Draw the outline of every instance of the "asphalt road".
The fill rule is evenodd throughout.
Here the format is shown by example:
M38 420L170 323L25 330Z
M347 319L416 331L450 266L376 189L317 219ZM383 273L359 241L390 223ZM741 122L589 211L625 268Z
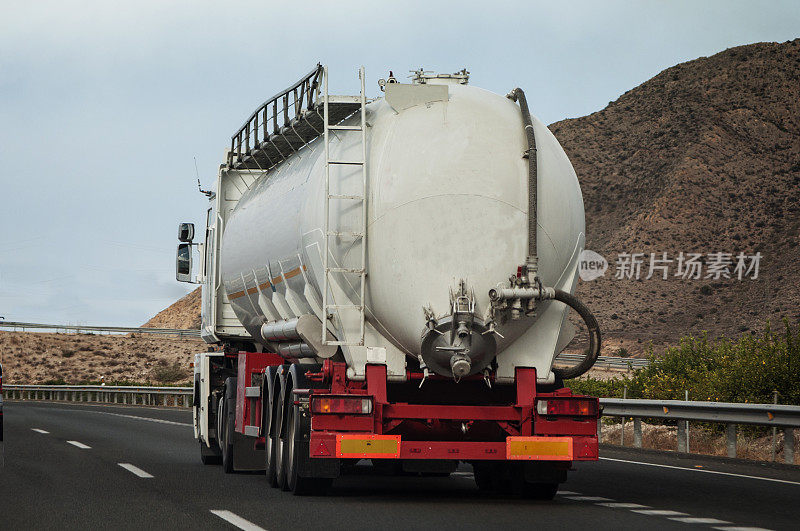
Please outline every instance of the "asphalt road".
M190 412L162 409L17 402L5 403L5 442L0 444L0 529L260 529L376 529L380 528L427 529L499 528L618 529L754 528L793 529L800 527L800 471L795 467L602 447L600 462L580 464L552 503L481 494L476 488L468 466L448 478L387 477L372 473L371 467L361 467L359 474L338 479L326 497L298 497L268 487L262 474L225 475L219 466L202 466L198 446L192 437Z

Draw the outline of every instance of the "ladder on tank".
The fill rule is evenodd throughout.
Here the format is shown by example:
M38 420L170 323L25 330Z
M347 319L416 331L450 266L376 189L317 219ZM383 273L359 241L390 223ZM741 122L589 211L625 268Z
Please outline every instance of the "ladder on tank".
M324 88L324 100L325 192L323 262L324 273L322 290L323 298L322 310L323 314L322 343L326 345L359 346L364 345L365 327L366 237L367 203L366 118L365 73L363 65L359 70L360 88L360 96L331 96L328 90L328 67L325 65L323 78ZM339 266L331 267L330 260L330 240L334 237L350 237L361 241L360 263L355 267L349 268ZM344 133L359 132L361 141L361 158L357 160L344 160L332 159L330 155L330 134L333 130ZM331 167L348 166L361 168L361 182L360 193L353 194L331 193ZM331 204L335 201L348 201L350 205L357 204L361 207L360 224L352 231L341 231L331 227L330 218ZM359 321L359 338L344 337L345 326L340 314L343 336L336 340L328 340L327 327L329 312L342 310L346 313L358 311ZM359 280L356 303L340 304L330 303L328 294L333 273ZM360 104L359 112L360 118L358 125L330 124L329 105L355 102Z

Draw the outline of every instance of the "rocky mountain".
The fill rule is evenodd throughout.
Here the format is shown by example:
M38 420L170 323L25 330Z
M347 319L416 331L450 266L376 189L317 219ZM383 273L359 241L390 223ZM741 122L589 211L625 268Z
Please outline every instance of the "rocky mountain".
M162 311L141 326L143 327L156 328L191 329L199 329L201 321L200 306L201 308L201 288L197 288Z
M783 318L800 319L800 83L800 39L783 43L760 43L734 48L672 67L626 93L602 110L585 117L557 122L550 126L571 159L581 182L586 209L587 247L606 257L610 265L603 278L579 284L578 294L595 310L606 337L606 353L623 347L632 353L641 352L649 340L657 346L675 342L684 334L734 335L762 330L769 318L774 326ZM685 273L690 253L701 254L692 261L702 268L698 279L696 269L687 278L677 273ZM752 264L755 253L761 253L757 278ZM639 279L629 266L641 260ZM655 269L650 280L651 252ZM737 270L740 252L743 269Z

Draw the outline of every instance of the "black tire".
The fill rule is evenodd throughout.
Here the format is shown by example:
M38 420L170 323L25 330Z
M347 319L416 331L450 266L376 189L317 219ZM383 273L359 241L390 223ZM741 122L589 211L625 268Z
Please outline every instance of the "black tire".
M265 471L268 484L273 488L278 487L277 478L276 449L277 444L275 432L277 432L276 427L272 425L277 420L276 406L274 398L274 389L279 388L279 382L274 379L275 385L272 392L265 396L265 400L264 408L266 406L264 424L265 446ZM268 373L271 377L273 373Z
M287 459L286 463L287 475L287 488L295 495L302 496L323 494L332 484L332 478L320 478L300 477L299 472L301 459L309 459L309 456L301 455L301 447L296 441L301 435L301 431L306 431L309 427L301 422L300 408L296 405L290 405L286 436L287 446Z
M282 386L279 390L276 411L276 433L275 437L276 469L276 486L284 491L288 489L286 479L286 455L287 445L285 444L286 422L285 423L286 413L285 408L286 389Z
M229 378L226 382L224 397L220 398L221 406L217 412L221 411L221 431L219 435L222 458L222 464L224 472L229 474L234 472L233 460L233 433L235 417L235 409L232 411L230 405L235 404L235 378Z
M218 465L222 463L222 457L218 446L213 441L210 449L203 441L199 441L200 443L200 455L202 464L207 465Z

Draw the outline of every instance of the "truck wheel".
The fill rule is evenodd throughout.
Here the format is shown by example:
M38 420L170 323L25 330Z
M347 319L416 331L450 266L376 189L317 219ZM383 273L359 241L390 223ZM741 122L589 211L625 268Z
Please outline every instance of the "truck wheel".
M235 401L235 387L229 383L232 378L229 378L226 383L224 397L220 398L220 402L221 420L221 431L219 435L222 457L222 462L224 473L234 473L233 462L233 426L235 411L232 411L230 407L231 402Z
M299 474L301 460L306 460L310 459L309 455L304 455L301 450L302 446L297 443L297 438L301 436L304 428L301 424L301 415L299 406L293 405L290 408L290 414L288 420L287 447L287 483L288 489L298 496L321 494L332 485L332 479L328 478L323 478L301 477Z
M283 490L287 490L286 473L286 446L285 442L286 426L285 419L286 415L285 406L287 390L283 388L279 390L277 406L275 411L276 417L275 433L276 475L276 486Z
M211 447L207 446L203 441L199 441L200 443L201 462L205 465L217 465L222 463L222 459L219 448L215 442L212 442Z
M264 432L265 440L265 471L268 484L273 488L278 486L277 481L276 446L277 446L276 438L274 434L275 430L273 423L276 422L277 413L275 407L273 396L265 396L264 401L264 407L266 407Z

